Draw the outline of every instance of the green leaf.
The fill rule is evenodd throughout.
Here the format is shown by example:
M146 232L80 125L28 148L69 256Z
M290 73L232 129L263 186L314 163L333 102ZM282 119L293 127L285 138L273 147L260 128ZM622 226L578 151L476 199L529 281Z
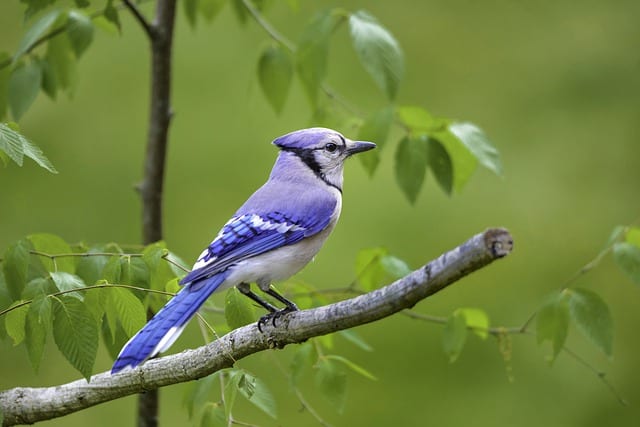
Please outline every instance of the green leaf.
M538 344L541 344L546 341L550 341L552 348L552 355L549 361L553 362L564 346L568 334L569 320L569 307L563 294L558 294L547 302L538 312L536 316L536 333Z
M75 54L76 58L79 58L86 50L90 45L93 39L94 31L94 27L90 17L79 11L71 10L68 14L68 35L71 46Z
M465 317L463 313L456 310L448 319L443 329L443 350L448 357L450 363L455 362L459 356L465 344L467 335L467 325Z
M225 405L224 409L225 411L225 417L229 419L235 402L238 390L238 384L244 373L241 369L233 369L233 368L226 371L226 375L223 375L222 378L227 380L226 384L224 388L223 393Z
M98 324L106 348L113 361L115 360L124 346L131 337L125 333L120 323L117 323L115 331L111 330L108 324L108 320L105 315Z
M380 260L381 265L387 274L393 278L393 279L397 279L405 276L412 272L406 262L394 256L390 255L383 255Z
M183 3L185 15L189 24L192 29L196 27L197 19L197 12L199 0L184 0Z
M247 372L243 370L243 375L240 376L237 383L238 391L254 405L273 418L277 420L277 411L275 399L273 395L263 381Z
M296 62L298 74L312 106L316 108L318 104L318 91L327 74L329 45L330 38L338 22L338 15L331 10L327 10L318 14L303 31L296 53Z
M168 281L176 277L168 262L164 258L169 253L164 242L156 242L145 247L142 258L148 269L150 284L150 289L159 290L164 290Z
M29 261L31 245L26 239L21 239L8 247L4 254L2 265L6 283L11 297L15 300L19 299L26 284Z
M428 147L426 138L422 137L405 137L400 142L396 151L395 158L395 172L396 180L401 189L411 204L415 203L419 192L424 182L428 160Z
M199 0L199 9L202 14L208 22L212 22L213 20L218 14L227 1L228 0Z
M49 41L46 56L46 60L49 65L51 73L50 79L53 79L55 83L48 83L54 85L54 87L69 91L72 95L77 74L76 69L76 59L71 42L67 34L62 34ZM55 98L55 90L53 93L52 98Z
M120 256L111 256L108 260L101 272L101 279L111 284L119 284L121 277L121 268Z
M363 289L363 290L368 291L378 288L384 282L385 274L385 269L380 260L388 253L386 249L377 247L379 248L369 248L360 250L356 257L355 268L357 281Z
M241 294L236 287L232 287L226 292L225 299L225 316L227 323L232 330L242 326L249 324L255 321L255 309L249 298Z
M429 166L437 182L441 188L447 195L451 195L453 190L453 165L450 157L447 151L442 144L435 139L431 138L428 138L428 160Z
M113 0L108 0L104 10L103 9L103 14L104 18L116 28L120 33L121 29L121 26L118 9L113 5Z
M31 61L27 64L20 64L14 68L9 80L8 89L8 101L13 117L18 121L32 104L35 100L40 89L42 78L42 71L39 62L35 61Z
M636 227L633 227L629 228L625 236L625 241L639 248L640 248L640 228Z
M375 142L377 145L377 149L359 155L358 157L369 175L372 176L376 169L380 161L380 153L388 137L393 119L394 108L391 105L376 112L367 118L361 126L358 133L357 139L360 140Z
M569 307L571 317L580 331L594 344L608 356L612 356L613 328L613 324L610 312L606 303L593 291L582 288L572 288L564 291L569 295Z
M466 184L477 167L478 161L468 148L453 134L447 129L430 132L429 137L436 140L441 144L448 154L451 162L453 175L452 180L453 189L456 193L460 193L465 184Z
M326 355L325 358L339 362L350 369L354 372L368 379L372 380L377 381L377 378L367 370L353 362L341 356L335 355Z
M336 333L341 336L359 348L365 351L372 352L373 348L358 334L353 330L343 330Z
M404 62L403 55L398 43L388 30L378 23L376 19L365 11L359 11L349 16L349 23L352 41L356 52L364 68L371 76L379 87L387 96L391 100L395 99L400 81L404 73Z
M490 142L482 130L473 124L466 122L461 123L452 123L449 128L452 134L456 136L469 150L478 160L484 166L495 173L497 175L502 176L503 172L502 166L498 151Z
M640 247L639 247L632 243L626 242L618 242L613 245L613 256L616 263L621 270L636 284L640 284Z
M191 382L186 389L183 398L183 405L187 410L188 416L191 421L194 421L198 411L203 407L208 399L215 381L220 375L220 371L203 378Z
M0 68L0 121L6 116L8 103L7 98L8 84L11 72L11 68L8 66L3 67L5 68ZM0 52L0 64L6 62L10 60L10 55L5 52Z
M52 173L58 173L48 159L43 155L42 151L25 137L5 123L0 123L0 149L7 153L11 159L15 161L20 166L22 166L23 160L23 156L25 155L33 160L40 166Z
M40 295L33 300L27 313L25 328L25 342L31 364L35 372L38 372L46 341L47 335L51 327L53 317L51 303L50 299L42 292Z
M458 308L455 312L461 314L465 319L466 327L482 339L486 339L488 336L488 329L490 325L488 316L484 310L476 308Z
M87 308L92 314L97 323L101 324L103 316L104 316L109 295L109 289L99 288L95 288L84 292L84 303Z
M55 9L45 14L34 23L25 33L14 55L14 63L22 56L41 38L48 32L61 14L61 10Z
M126 255L120 256L121 272L120 283L135 286L146 288L149 288L150 284L150 279L149 270L145 262L139 257L134 257Z
M132 336L140 330L146 322L146 311L142 303L132 292L127 289L113 286L108 288L108 295L105 310L111 331L114 333L117 325L116 322L120 322L125 332L128 336Z
M86 287L86 285L81 278L73 274L68 273L60 271L61 272L51 272L50 275L54 283L59 291L64 292L71 291L77 289L82 289ZM83 301L85 297L79 292L72 292L65 295Z
M14 347L22 342L25 338L25 331L26 317L29 310L29 305L24 305L20 307L12 310L4 314L5 320L5 326L8 336L12 338ZM25 301L19 300L11 304L10 308L23 303Z
M298 346L291 361L289 366L291 377L290 377L292 385L297 385L306 369L312 366L316 356L315 350L313 346L309 341Z
M10 306L13 301L14 300L10 297L9 290L6 285L4 273L0 268L0 311L4 310ZM4 340L7 336L5 324L5 316L0 316L0 341Z
M435 120L429 112L423 108L418 106L404 106L396 108L399 120L415 134L423 133L428 131L432 131L434 126Z
M293 74L293 65L289 53L284 50L280 45L269 45L263 52L258 61L258 78L262 91L272 107L278 113L282 112L290 87Z
M85 8L89 6L90 5L90 1L88 0L74 0L75 3L78 8Z
M64 254L69 254L73 252L69 245L61 238L56 235L45 233L41 233L37 234L32 234L27 237L32 244L35 250L41 252L51 255ZM64 271L70 273L75 273L75 264L74 257L66 256L68 257L58 257L53 260L47 257L40 257L42 263L46 270L50 272L57 271Z
M227 427L229 424L225 416L225 412L224 408L220 403L214 402L206 402L203 407L202 411L202 415L200 423L200 427Z
M317 369L315 377L316 386L320 391L324 398L335 407L338 412L342 413L344 409L346 401L346 386L347 377L344 371L340 368L336 362L326 358L320 358L316 366Z
M54 311L53 334L57 346L66 359L89 381L96 356L98 344L98 330L96 322L92 315L82 302L77 299L66 296L55 298Z
M111 258L107 256L88 255L90 254L103 253L103 247L99 246L91 247L86 253L88 256L81 257L76 266L76 274L81 277L86 284L93 285L103 278L102 273L106 265Z

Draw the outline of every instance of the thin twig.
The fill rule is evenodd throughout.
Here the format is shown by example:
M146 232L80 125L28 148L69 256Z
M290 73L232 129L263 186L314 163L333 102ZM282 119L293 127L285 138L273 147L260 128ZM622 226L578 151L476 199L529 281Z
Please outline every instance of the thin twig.
M155 30L154 26L150 23L148 21L137 6L130 0L122 0L126 8L129 9L132 14L141 26L147 35L149 39L153 38Z

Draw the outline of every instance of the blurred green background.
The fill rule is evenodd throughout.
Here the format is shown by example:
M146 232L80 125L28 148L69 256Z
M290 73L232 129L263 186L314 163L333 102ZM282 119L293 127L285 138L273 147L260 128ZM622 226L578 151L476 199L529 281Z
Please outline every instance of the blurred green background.
M640 214L640 2L562 1L551 2L432 0L385 2L347 1L302 1L300 12L291 12L283 2L273 2L266 16L294 41L315 9L336 6L370 11L397 37L406 55L407 71L399 96L399 105L422 105L436 115L469 120L482 127L502 153L506 173L503 180L479 169L461 195L445 197L430 176L415 206L410 207L393 180L393 151L400 133L396 131L382 153L382 165L372 180L355 160L347 166L342 220L322 252L297 278L325 287L346 286L354 277L353 260L361 247L384 246L415 268L488 226L506 226L516 238L514 255L471 276L415 307L418 312L447 316L457 307L481 307L490 314L492 325L519 326L549 294L598 253L615 225L631 223ZM608 426L636 425L640 417L639 351L640 292L608 258L577 284L597 291L611 307L615 323L614 358L609 360L572 328L568 345L592 366L607 373L607 377L630 404L622 407L593 372L563 352L551 368L545 360L550 348L537 346L532 336L513 336L510 362L505 363L494 339L483 342L472 335L458 361L451 365L441 350L442 327L398 316L356 329L375 349L369 354L338 338L334 349L378 376L376 383L350 373L346 411L341 416L322 399L310 378L301 390L328 422L343 426L433 425ZM138 243L140 239L140 203L133 187L140 180L148 109L148 44L134 21L123 12L123 35L113 36L99 30L92 46L80 61L78 84L73 100L63 96L55 103L41 95L21 123L22 131L42 148L61 174L53 176L29 162L1 170L0 249L32 232L52 232L70 241ZM241 27L228 4L212 25L202 22L192 31L180 9L175 42L174 110L166 183L165 230L167 245L186 260L193 260L245 198L264 181L277 153L269 141L285 132L310 125L310 111L300 85L296 81L282 116L273 114L256 82L256 61L268 37L252 22ZM300 406L275 364L286 367L294 348L251 356L237 364L264 379L277 397L280 419L275 422L242 402L233 415L254 424L292 426L318 424ZM329 84L368 113L383 105L385 101L356 60L344 25L333 38ZM80 377L62 358L50 338L39 375L33 373L24 349L1 342L0 387L56 385ZM134 396L48 422L43 425L134 425ZM24 30L18 1L4 2L0 8L0 50L14 51ZM161 390L161 420L165 426L186 424L186 413L181 406L183 385ZM192 324L174 350L201 345L197 328ZM106 371L111 362L102 347L94 370Z

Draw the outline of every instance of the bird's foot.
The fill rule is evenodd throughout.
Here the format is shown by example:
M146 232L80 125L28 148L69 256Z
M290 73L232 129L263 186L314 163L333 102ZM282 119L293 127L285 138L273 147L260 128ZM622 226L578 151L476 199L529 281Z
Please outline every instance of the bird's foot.
M295 304L291 304L279 310L268 313L260 318L258 322L257 321L257 326L260 332L263 332L262 327L270 322L271 322L273 327L276 327L276 321L281 317L286 314L299 310Z

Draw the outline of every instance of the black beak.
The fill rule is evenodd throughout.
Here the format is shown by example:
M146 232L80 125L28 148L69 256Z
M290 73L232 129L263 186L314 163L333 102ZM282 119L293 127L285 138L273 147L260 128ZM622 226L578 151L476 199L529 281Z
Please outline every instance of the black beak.
M362 152L368 151L377 147L375 143L364 141L351 141L347 145L346 151L348 156L350 156Z

